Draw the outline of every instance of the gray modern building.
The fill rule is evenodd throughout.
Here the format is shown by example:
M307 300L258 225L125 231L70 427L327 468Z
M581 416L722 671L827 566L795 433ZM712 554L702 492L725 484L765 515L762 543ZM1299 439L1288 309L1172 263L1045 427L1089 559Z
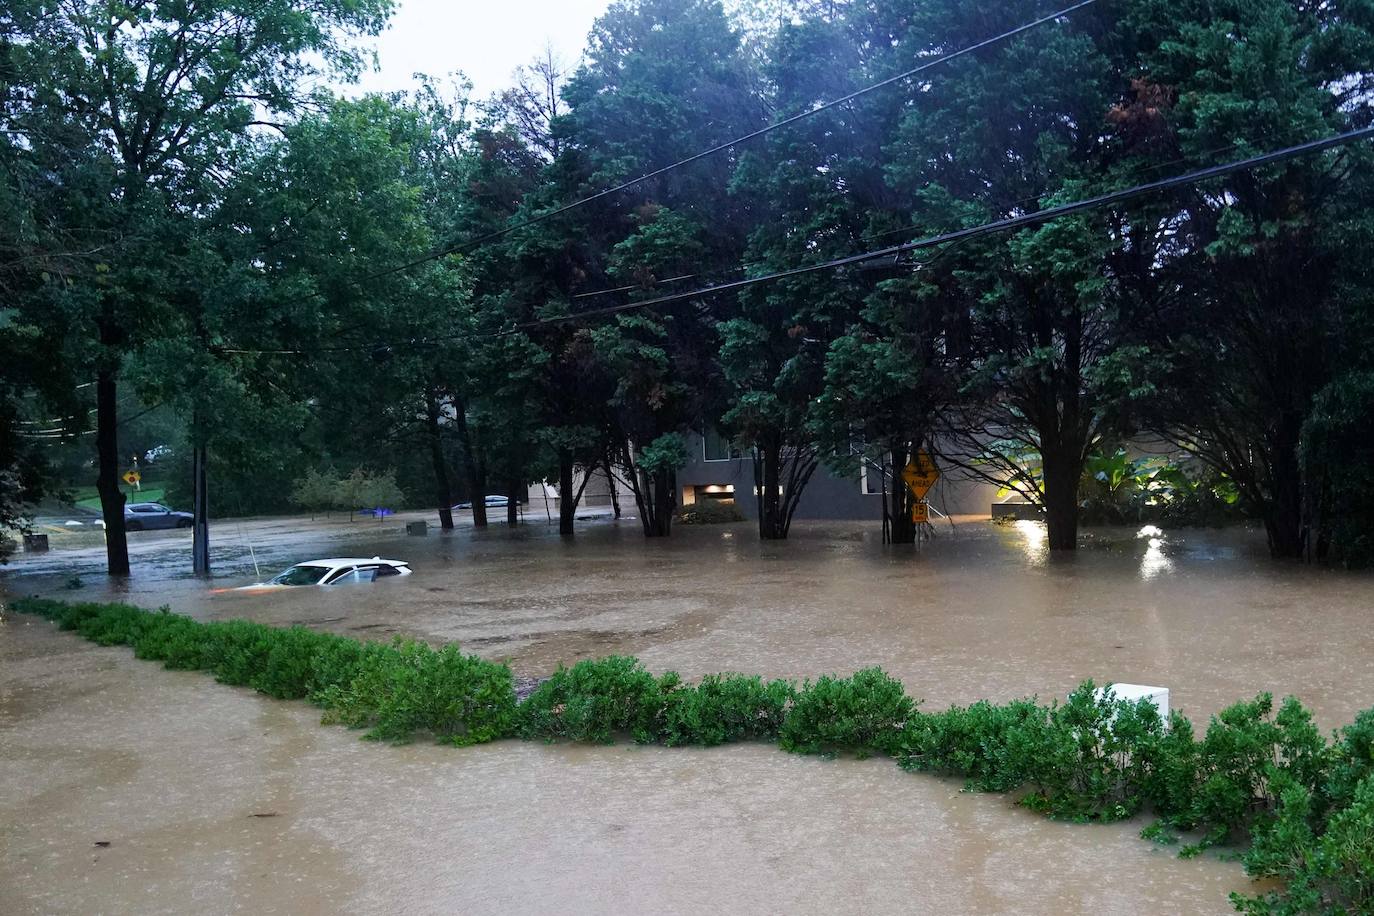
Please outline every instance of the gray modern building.
M731 502L748 518L758 517L754 462L749 452L741 452L712 429L704 436L688 435L689 462L677 472L679 505L691 505L704 500ZM837 475L823 464L816 469L803 493L795 515L795 519L882 519L882 479L877 467L865 467L852 477ZM997 487L983 481L969 478L946 468L927 498L933 508L946 515L990 516L992 504L998 501Z

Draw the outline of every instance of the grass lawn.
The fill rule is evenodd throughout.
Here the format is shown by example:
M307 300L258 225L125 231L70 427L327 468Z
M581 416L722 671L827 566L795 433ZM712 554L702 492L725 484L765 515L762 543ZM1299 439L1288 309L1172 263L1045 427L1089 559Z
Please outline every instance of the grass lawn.
M165 491L165 485L155 482L143 483L141 490L121 484L120 488L125 494L128 502L163 502ZM94 486L73 488L74 504L79 507L100 511L99 497Z

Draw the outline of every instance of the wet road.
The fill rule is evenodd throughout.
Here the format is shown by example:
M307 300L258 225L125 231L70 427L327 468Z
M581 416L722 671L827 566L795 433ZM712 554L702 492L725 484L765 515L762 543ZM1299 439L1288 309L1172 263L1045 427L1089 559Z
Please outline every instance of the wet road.
M10 617L0 629L0 882L19 912L199 911L668 912L1227 912L1226 892L1249 886L1237 865L1206 858L1186 862L1135 837L1140 824L1089 827L1048 823L995 796L961 795L954 784L902 773L888 761L813 761L755 745L706 751L545 747L508 742L462 751L427 746L379 747L317 724L316 712L133 660L126 650L96 648L26 618ZM1039 527L965 522L920 552L881 546L872 530L803 528L790 543L760 545L747 525L680 528L669 542L645 542L634 523L588 523L571 545L539 527L407 539L398 526L244 529L259 556L275 566L324 554L378 554L410 560L417 574L373 586L267 595L217 594L181 573L185 558L145 556L140 574L119 591L84 571L85 588L64 593L62 583L89 558L56 553L6 572L5 589L164 604L202 618L248 617L382 639L398 632L462 645L533 675L581 657L626 651L689 676L726 669L797 678L882 664L930 706L1027 695L1060 696L1084 677L1168 685L1175 706L1198 718L1260 690L1297 694L1331 727L1374 703L1374 578L1270 564L1254 532L1093 532L1076 558L1049 562ZM218 558L222 586L253 581L252 567L231 543Z

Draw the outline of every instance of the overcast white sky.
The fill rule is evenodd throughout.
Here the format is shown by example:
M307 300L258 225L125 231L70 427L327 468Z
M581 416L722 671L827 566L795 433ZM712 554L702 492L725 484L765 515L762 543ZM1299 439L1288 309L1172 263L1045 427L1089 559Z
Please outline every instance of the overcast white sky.
M511 71L539 55L548 41L568 67L576 63L594 19L606 10L609 0L399 0L389 28L376 40L381 70L364 75L359 85L348 92L369 91L384 92L408 88L415 71L439 77L461 69L474 83L473 98L482 99L509 86Z

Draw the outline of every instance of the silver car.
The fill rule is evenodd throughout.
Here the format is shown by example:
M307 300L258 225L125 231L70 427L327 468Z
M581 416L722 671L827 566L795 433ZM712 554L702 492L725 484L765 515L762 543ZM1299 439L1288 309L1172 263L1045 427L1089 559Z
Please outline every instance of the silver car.
M192 514L173 510L159 503L127 503L124 508L124 522L126 531L135 531L192 527L194 520Z

